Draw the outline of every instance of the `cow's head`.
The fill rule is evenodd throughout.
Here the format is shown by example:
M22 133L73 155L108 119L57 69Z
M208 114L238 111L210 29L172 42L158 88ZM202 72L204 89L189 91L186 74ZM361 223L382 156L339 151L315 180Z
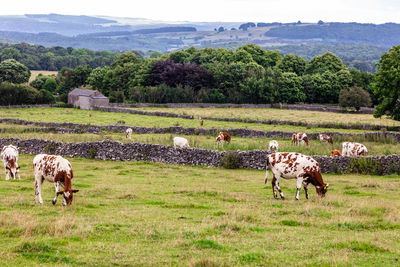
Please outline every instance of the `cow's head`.
M10 166L5 168L8 169L11 174L11 178L13 179L16 179L16 175L19 170L20 167L18 165L17 167L13 164Z
M315 186L317 194L322 197L324 197L326 193L329 186L329 184L325 184L322 179L322 175L317 171L313 171L311 172L307 172L306 175L310 180L311 183Z
M63 202L62 202L64 206L68 206L72 204L73 197L73 193L75 193L79 191L80 190L74 189L70 189L72 190L66 190L57 192L58 195L63 195Z
M342 156L341 152L338 150L332 150L330 158L331 156L332 158L336 156Z

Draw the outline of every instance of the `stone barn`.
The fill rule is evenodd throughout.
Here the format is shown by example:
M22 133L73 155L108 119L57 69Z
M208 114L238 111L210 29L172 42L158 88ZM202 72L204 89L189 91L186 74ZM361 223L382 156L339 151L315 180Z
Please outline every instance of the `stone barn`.
M79 107L82 109L91 109L96 106L109 106L109 99L99 92L100 91L94 90L90 90L86 89L74 88L68 95L68 104L71 104L75 107Z

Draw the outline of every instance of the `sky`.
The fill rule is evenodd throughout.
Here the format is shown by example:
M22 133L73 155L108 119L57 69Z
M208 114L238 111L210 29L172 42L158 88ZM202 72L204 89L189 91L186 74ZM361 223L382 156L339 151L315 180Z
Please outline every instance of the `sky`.
M59 1L41 0L12 0L1 6L0 15L46 14L51 13L70 15L99 15L117 17L143 18L166 21L227 22L295 22L299 20L303 22L316 22L320 20L327 22L349 22L372 23L400 22L400 0L394 0L265 0L157 0L111 0L106 1L78 0Z

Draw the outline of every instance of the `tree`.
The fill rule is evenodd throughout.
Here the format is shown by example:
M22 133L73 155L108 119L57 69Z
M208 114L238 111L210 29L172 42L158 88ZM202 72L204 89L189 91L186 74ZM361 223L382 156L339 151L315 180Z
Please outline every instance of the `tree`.
M49 92L54 93L56 92L57 87L57 83L55 79L49 77L45 82L43 85L42 89L43 89Z
M18 49L17 49L13 47L9 47L1 50L0 55L0 61L3 61L9 59L13 59L17 60L17 61L21 59L21 54Z
M369 93L362 88L358 86L353 86L348 89L343 89L340 91L339 98L339 105L343 107L352 107L359 111L361 107L367 107L371 106L372 103L370 98Z
M5 81L13 83L24 83L28 82L31 74L28 68L24 65L13 59L10 59L0 62L0 82L5 82Z
M392 118L396 120L400 120L400 45L393 47L387 52L383 54L378 64L378 71L375 75L375 93L378 97L379 103L375 110L374 115L376 117L380 117L383 115L388 114Z
M279 63L278 67L284 72L293 72L297 74L299 76L303 75L305 70L306 62L301 56L290 54L286 54Z
M305 101L306 97L303 92L302 87L302 78L297 76L295 73L288 72L284 72L278 82L279 94L278 99L277 97L277 102L286 103L290 103L301 102Z
M333 73L335 73L343 69L347 69L346 67L341 60L341 59L334 54L330 52L327 52L322 55L318 56L316 56L309 61L306 67L306 73L310 74L321 73L321 74L325 72L325 71L329 71Z

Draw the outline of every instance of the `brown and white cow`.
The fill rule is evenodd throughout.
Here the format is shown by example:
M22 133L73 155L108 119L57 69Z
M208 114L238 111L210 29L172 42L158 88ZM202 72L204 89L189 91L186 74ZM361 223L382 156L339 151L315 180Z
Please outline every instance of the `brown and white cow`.
M5 179L8 180L10 179L9 174L11 174L11 178L15 180L17 176L18 180L20 180L20 176L19 171L20 167L19 167L17 162L18 160L18 148L12 145L8 145L3 147L1 153L1 159L3 163L5 169L5 173L6 175Z
M331 144L333 144L333 140L331 136L326 134L319 134L319 139L321 143L323 142L327 142Z
M34 173L35 177L35 202L39 201L40 204L44 204L41 195L41 187L44 180L54 183L56 193L55 197L52 201L53 205L55 205L57 200L58 195L63 194L63 200L62 204L65 206L67 205L71 205L73 198L73 193L80 191L71 188L71 181L73 177L73 173L71 165L69 161L64 158L60 156L43 154L40 154L35 156L33 160ZM61 191L61 186L65 190Z
M330 157L333 158L337 156L342 156L342 153L338 150L332 150L331 155Z
M351 157L352 156L366 156L368 155L368 151L366 147L362 144L353 142L343 142L342 145L342 155Z
M309 141L307 135L304 133L298 132L300 133L293 133L292 136L292 143L296 145L299 144L304 144L308 145Z
M126 138L129 139L127 138L131 139L132 133L132 129L130 128L129 127L126 131Z
M217 135L216 140L217 146L222 145L222 148L224 143L224 142L229 143L230 143L231 139L231 137L229 133L225 132L220 132L218 136Z
M317 194L324 198L329 184L325 184L322 179L320 165L311 157L299 153L291 152L289 153L273 153L267 155L266 164L266 170L265 183L267 183L269 171L270 168L273 174L272 186L274 198L277 198L276 190L277 188L282 199L285 199L279 184L280 178L291 179L297 179L297 185L296 200L299 200L299 192L303 183L306 198L309 199L308 190L309 183L315 186Z

